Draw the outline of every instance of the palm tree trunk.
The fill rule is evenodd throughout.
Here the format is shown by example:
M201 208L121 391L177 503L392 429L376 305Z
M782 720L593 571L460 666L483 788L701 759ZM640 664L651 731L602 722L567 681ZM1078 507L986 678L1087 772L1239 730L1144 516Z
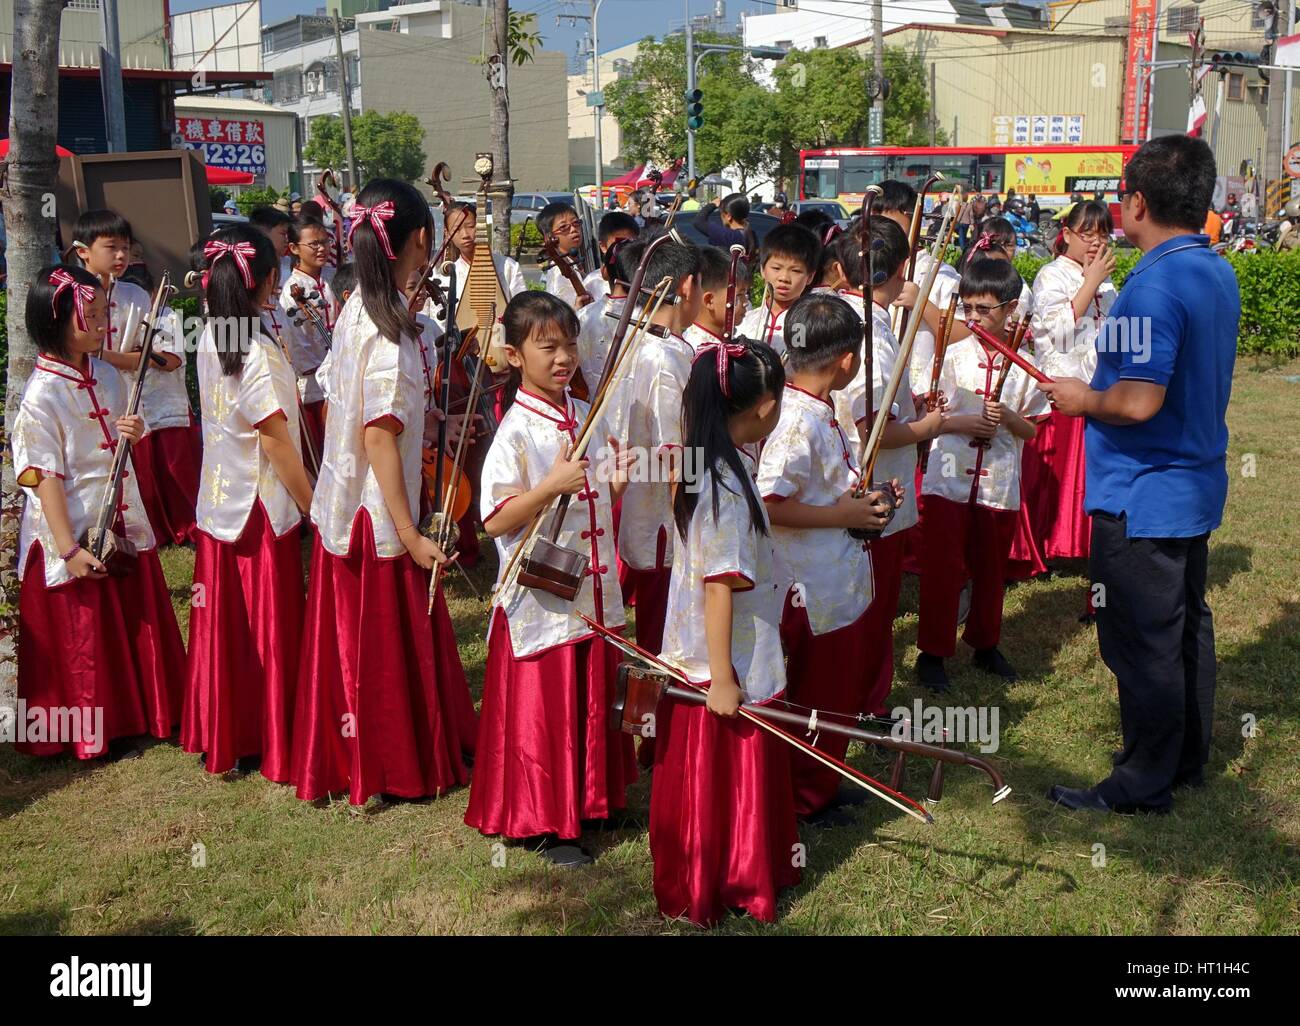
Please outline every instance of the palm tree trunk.
M510 211L514 192L510 169L509 148L509 100L507 84L507 70L510 63L509 36L509 0L493 0L493 37L492 52L486 68L492 99L491 142L494 163L493 222L493 247L496 252L505 254L510 252Z
M58 117L58 63L61 14L67 0L14 0L14 34L9 149L0 189L7 239L7 388L4 409L5 438L9 436L36 354L25 327L24 308L29 285L40 269L51 261L56 223L54 193L58 164L55 151ZM23 501L15 481L7 440L3 447L3 503L0 507L0 595L11 610L17 603L17 553L18 525ZM11 704L16 695L16 615L0 619L0 704Z

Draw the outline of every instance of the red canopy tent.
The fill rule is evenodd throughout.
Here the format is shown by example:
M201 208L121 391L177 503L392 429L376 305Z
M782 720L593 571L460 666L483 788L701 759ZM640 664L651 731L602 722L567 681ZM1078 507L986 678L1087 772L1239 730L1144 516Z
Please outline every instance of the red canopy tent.
M0 140L0 160L8 155L10 139L6 138ZM55 148L56 156L60 158L69 157L74 155L72 152L56 144Z
M205 166L208 185L251 185L255 182L253 173L242 172L213 166Z

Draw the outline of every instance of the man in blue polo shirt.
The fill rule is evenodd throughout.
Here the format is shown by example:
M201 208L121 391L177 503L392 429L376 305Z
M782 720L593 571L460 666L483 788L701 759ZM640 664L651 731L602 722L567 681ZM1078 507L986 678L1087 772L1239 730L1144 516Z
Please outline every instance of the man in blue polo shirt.
M1054 786L1047 797L1067 808L1122 812L1168 812L1175 787L1200 784L1209 752L1216 672L1212 615L1205 598L1209 535L1221 522L1228 487L1226 410L1230 395L1240 312L1239 290L1231 266L1209 248L1207 236L1200 234L1215 186L1215 160L1204 140L1170 135L1145 144L1126 165L1121 217L1126 236L1145 254L1130 273L1097 342L1098 365L1091 384L1069 378L1041 386L1061 413L1086 417L1087 483L1085 508L1093 517L1090 572L1098 591L1097 624L1101 657L1117 678L1123 739L1110 776L1091 789Z

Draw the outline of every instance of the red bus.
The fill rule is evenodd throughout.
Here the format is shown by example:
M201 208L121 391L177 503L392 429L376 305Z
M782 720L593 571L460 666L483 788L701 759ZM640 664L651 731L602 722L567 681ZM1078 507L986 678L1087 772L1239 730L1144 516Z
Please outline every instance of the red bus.
M1022 197L1036 196L1044 211L1067 205L1071 193L1079 192L1090 198L1099 191L1107 202L1115 202L1124 166L1138 147L1130 145L1084 146L1052 145L1008 147L885 147L800 150L799 197L806 200L839 200L850 212L860 206L866 187L891 178L919 187L933 171L942 172L949 180L961 182L967 191L1003 194L1012 187Z

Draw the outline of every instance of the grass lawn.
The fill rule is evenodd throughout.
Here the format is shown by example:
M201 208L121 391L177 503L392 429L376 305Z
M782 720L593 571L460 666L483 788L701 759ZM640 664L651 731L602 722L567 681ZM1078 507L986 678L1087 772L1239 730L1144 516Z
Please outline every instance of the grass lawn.
M1158 818L1102 817L1053 811L1042 797L1050 783L1088 784L1105 775L1120 729L1113 681L1097 655L1094 629L1078 623L1086 582L1078 565L1008 592L1003 645L1024 679L1005 689L955 663L953 704L999 705L1003 745L994 758L1014 793L995 807L983 774L954 766L930 828L877 801L858 811L856 826L804 833L809 859L802 886L786 894L775 927L732 918L719 930L738 933L1169 934L1300 933L1300 799L1300 582L1300 447L1292 424L1300 402L1300 366L1240 368L1229 413L1231 492L1224 525L1213 537L1210 571L1220 667L1214 743L1206 789L1179 794L1173 815ZM582 871L556 871L517 848L502 849L463 825L466 789L434 801L357 815L342 801L318 808L257 776L232 782L210 778L172 744L157 744L138 760L106 766L37 761L0 749L0 933L676 933L695 928L659 920L652 893L644 781L630 795L639 825L589 838L598 862ZM465 666L477 694L483 672L485 607L453 576L448 592ZM918 589L909 578L899 621L896 705L923 696L911 681ZM192 552L171 549L163 557L184 631ZM852 760L877 777L887 771L878 758L853 748ZM915 798L925 793L926 766L909 770L906 788ZM484 592L492 570L485 565L473 573ZM1247 715L1257 723L1255 737L1242 736Z

